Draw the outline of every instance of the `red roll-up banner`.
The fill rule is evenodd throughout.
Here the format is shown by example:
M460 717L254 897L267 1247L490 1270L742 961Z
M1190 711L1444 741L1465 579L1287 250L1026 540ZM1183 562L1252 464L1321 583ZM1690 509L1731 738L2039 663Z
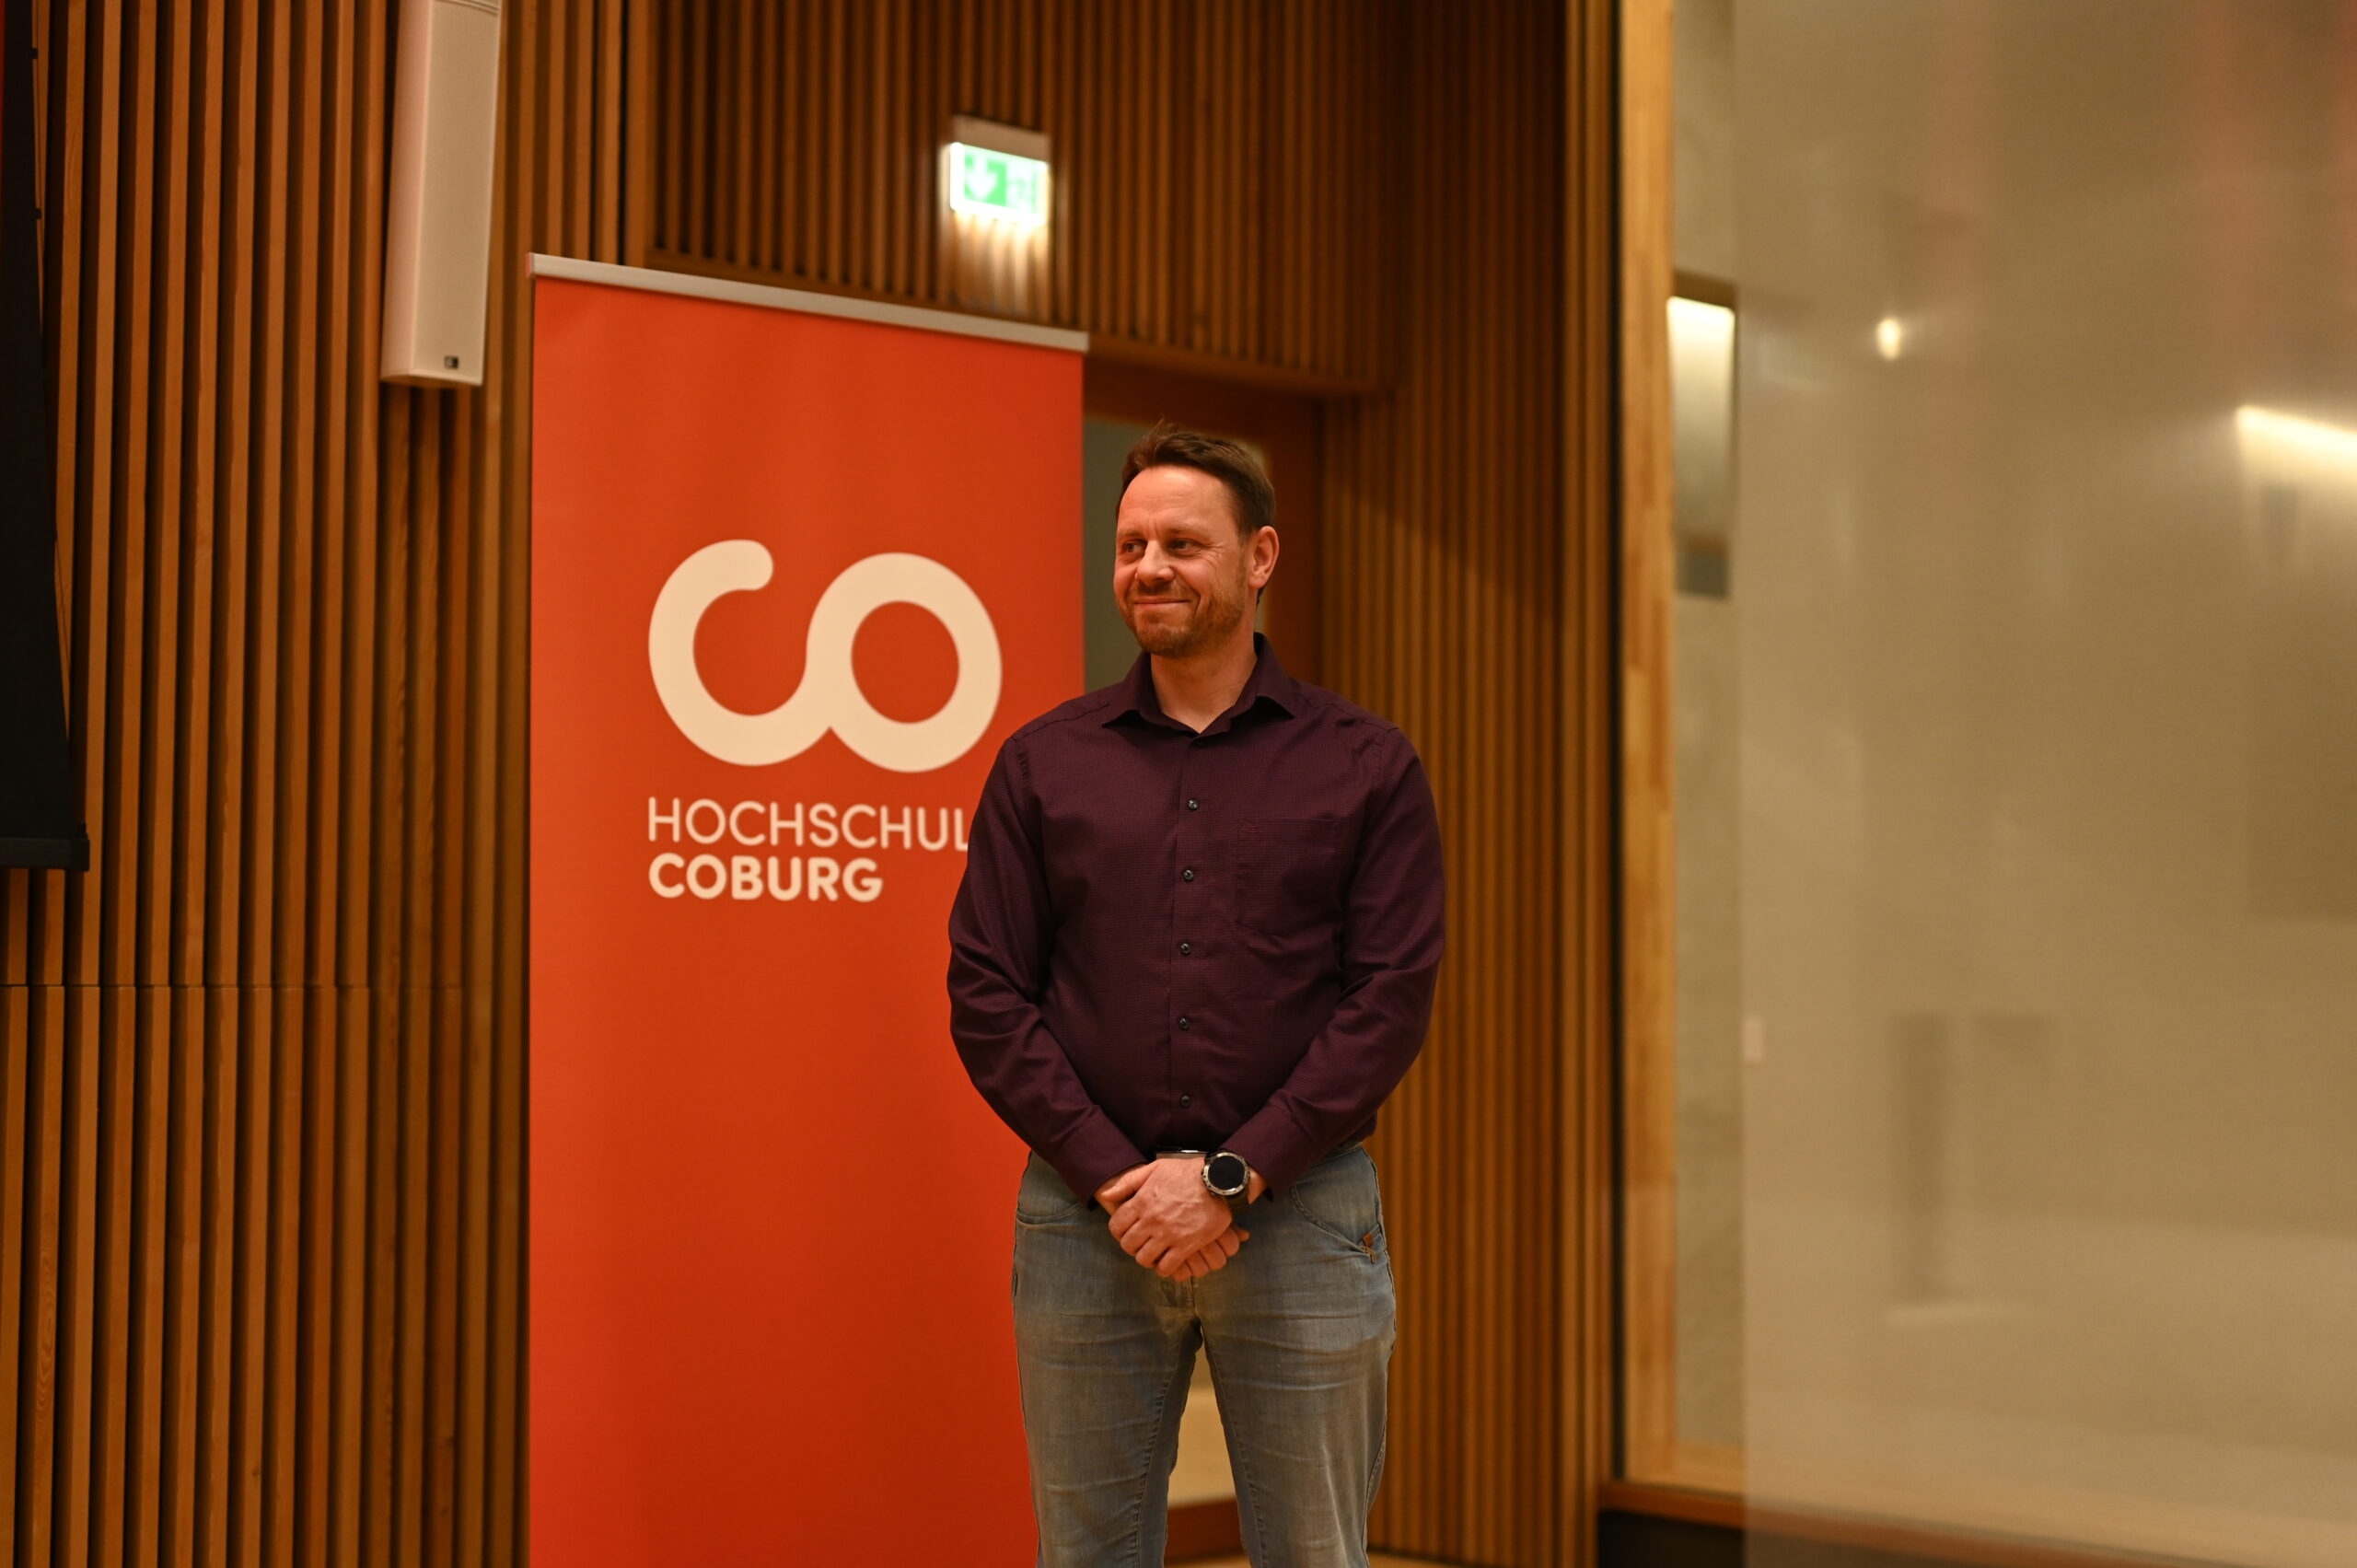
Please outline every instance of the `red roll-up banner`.
M530 734L529 1450L532 1555L559 1565L1027 1563L1033 1549L1008 1301L1011 1202L1021 1151L965 1082L946 1033L946 917L963 866L966 824L997 745L1014 726L1079 690L1080 341L1074 334L631 270L535 259Z

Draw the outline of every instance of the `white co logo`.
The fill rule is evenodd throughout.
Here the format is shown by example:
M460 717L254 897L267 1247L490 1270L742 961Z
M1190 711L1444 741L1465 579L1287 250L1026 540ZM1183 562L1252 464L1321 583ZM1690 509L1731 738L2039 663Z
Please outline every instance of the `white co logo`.
M850 565L823 591L809 623L802 683L784 703L764 714L744 714L720 705L706 690L695 664L694 638L705 609L726 593L761 589L773 575L771 552L759 542L737 539L698 550L673 572L658 596L648 629L648 653L655 686L668 714L690 741L716 759L745 766L763 766L798 756L831 728L857 756L899 773L933 771L956 761L981 738L994 714L1002 685L1001 652L993 623L982 602L963 579L935 560L902 552L871 555ZM911 724L877 713L859 687L852 658L854 635L870 612L890 603L911 603L933 614L947 629L958 659L958 683L946 704L931 717Z

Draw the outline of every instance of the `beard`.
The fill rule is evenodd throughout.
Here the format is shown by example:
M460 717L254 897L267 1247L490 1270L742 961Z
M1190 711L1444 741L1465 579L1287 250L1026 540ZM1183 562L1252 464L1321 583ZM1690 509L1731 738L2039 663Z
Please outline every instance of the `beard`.
M1227 640L1244 620L1248 599L1243 593L1213 598L1199 598L1184 606L1184 616L1163 613L1142 618L1125 598L1120 606L1125 621L1143 651L1158 657L1182 657Z

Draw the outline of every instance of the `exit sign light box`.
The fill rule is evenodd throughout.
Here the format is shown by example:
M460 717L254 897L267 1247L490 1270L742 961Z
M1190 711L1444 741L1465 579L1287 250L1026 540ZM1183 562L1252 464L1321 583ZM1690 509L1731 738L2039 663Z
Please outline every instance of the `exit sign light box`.
M996 150L962 142L949 145L950 206L958 213L1034 227L1048 220L1048 164L1045 160Z

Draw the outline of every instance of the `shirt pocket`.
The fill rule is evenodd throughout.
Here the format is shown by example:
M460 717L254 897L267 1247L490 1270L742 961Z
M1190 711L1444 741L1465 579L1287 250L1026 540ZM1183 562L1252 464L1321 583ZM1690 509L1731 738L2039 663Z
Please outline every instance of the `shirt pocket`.
M1272 936L1292 937L1333 922L1339 913L1344 877L1341 821L1329 818L1261 818L1244 821L1237 830L1234 917L1238 925Z

